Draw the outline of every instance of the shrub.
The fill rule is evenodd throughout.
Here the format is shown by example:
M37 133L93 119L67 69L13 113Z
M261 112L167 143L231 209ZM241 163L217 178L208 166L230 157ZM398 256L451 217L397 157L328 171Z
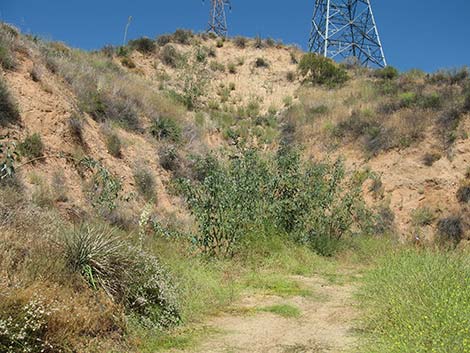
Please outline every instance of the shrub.
M145 37L144 37L129 41L129 46L133 49L145 54L153 53L155 51L156 47L155 42L149 38Z
M121 141L119 137L116 133L112 132L106 135L106 146L109 154L116 158L121 158L122 156L122 145Z
M178 65L181 60L181 55L174 46L168 44L164 46L160 52L160 58L164 64L174 68L178 66Z
M0 135L0 187L5 183L16 182L15 174L16 172L15 168L15 164L17 159L17 154L15 151L15 143L8 141L6 136Z
M159 163L161 167L168 171L175 172L179 170L180 166L180 159L177 148L173 145L167 145L161 147L158 152L159 159Z
M217 39L216 43L216 47L218 48L222 48L224 45L224 40L219 38L220 39Z
M263 58L260 57L255 60L255 67L260 68L268 68L269 66L269 62L264 58Z
M2 66L4 70L14 70L17 65L16 58L14 52L15 45L17 40L18 34L15 29L4 24L0 24L0 66Z
M459 187L456 194L457 200L461 203L468 203L470 200L470 184L466 183Z
M277 156L264 159L255 151L251 150L240 152L239 156L223 164L212 157L197 160L194 167L197 171L194 181L182 180L180 189L198 223L199 231L194 240L201 250L211 255L220 256L231 256L247 234L268 225L273 226L281 234L288 234L299 243L306 244L319 253L329 256L337 250L342 237L352 232L352 225L362 218L362 202L360 198L360 186L353 183L345 183L343 166L338 162L332 165L320 163L316 164L302 164L299 152L283 146L278 152Z
M30 75L31 79L35 82L39 82L42 80L43 72L42 68L38 65L35 63L32 68L30 72Z
M67 192L68 194L68 189L66 183L65 175L64 175L63 171L57 171L53 173L51 183L51 188L54 195L54 201L61 202L66 202L68 199Z
M395 68L391 66L386 66L385 68L379 69L374 72L374 75L379 78L381 79L388 80L392 80L398 77L399 75L399 71Z
M442 156L440 153L434 152L427 152L423 157L423 163L424 165L429 167L442 158Z
M155 180L153 175L150 170L149 170L144 167L138 167L134 172L134 179L138 193L142 196L148 201L152 200L155 196Z
M172 326L180 322L177 293L170 277L157 258L153 257L134 247L124 239L116 234L115 230L105 226L93 226L84 224L67 233L64 238L64 245L67 262L70 269L81 274L91 287L96 289L102 288L115 300L121 303L147 327L162 329Z
M220 63L216 61L211 61L211 62L209 66L212 71L217 72L215 71L225 72L225 68L224 64Z
M69 118L67 122L68 131L69 131L75 143L82 145L84 144L83 127L83 120L82 116L77 113L73 113Z
M123 57L122 59L121 57L121 64L126 67L130 69L132 69L136 68L136 64L135 63L131 58L127 57Z
M0 126L3 127L11 123L18 122L20 118L20 114L18 109L18 105L11 95L2 76L0 78Z
M199 47L196 49L196 53L195 55L196 59L198 62L203 63L206 61L208 54L208 49L205 47Z
M193 39L193 34L191 30L179 29L178 28L172 36L174 42L181 44L186 45L190 44L192 37Z
M170 43L172 39L171 35L165 34L157 37L156 42L158 46L162 47Z
M43 156L44 150L44 145L42 141L41 136L37 133L26 137L23 142L18 145L18 150L20 154L24 156L32 159L37 158Z
M265 45L268 47L274 47L276 45L276 41L275 40L271 38L267 38L265 41ZM281 43L282 45L282 42Z
M455 244L459 243L461 241L463 234L463 230L462 221L460 216L449 216L438 221L438 232L443 242L451 242Z
M236 47L242 49L246 48L247 40L246 38L241 36L238 36L234 38L233 41Z
M304 55L298 65L298 70L300 74L304 79L304 82L309 82L314 84L325 85L331 87L338 86L344 83L349 79L346 71L334 63L331 59L313 53L309 53Z
M178 122L174 119L164 117L160 117L153 120L152 124L149 131L153 136L159 140L169 140L175 142L179 142L181 138L182 130Z
M460 123L461 117L461 113L458 109L454 108L450 108L442 112L440 116L438 117L437 122L439 129L438 131L443 143L446 147L450 146L456 139L456 135L455 132L458 127Z
M295 73L292 71L288 71L286 75L286 79L290 82L294 82L295 80Z

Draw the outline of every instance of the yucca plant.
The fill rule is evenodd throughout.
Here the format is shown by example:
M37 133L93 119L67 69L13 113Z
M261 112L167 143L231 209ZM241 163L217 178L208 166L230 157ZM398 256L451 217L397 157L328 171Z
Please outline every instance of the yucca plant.
M125 294L125 284L129 275L129 270L135 261L131 255L129 247L123 239L116 235L114 230L106 226L97 226L85 224L75 228L66 235L64 240L66 258L71 270L80 272L90 285L92 287L96 289L101 286L112 298L121 299Z

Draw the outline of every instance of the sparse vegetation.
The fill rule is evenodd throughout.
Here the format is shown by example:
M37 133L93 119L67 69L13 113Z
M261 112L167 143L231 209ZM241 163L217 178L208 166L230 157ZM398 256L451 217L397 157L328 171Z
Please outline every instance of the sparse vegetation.
M173 45L169 44L166 44L161 50L159 55L161 60L164 64L174 68L178 66L178 65L181 60L181 55Z
M131 48L140 52L143 54L148 54L153 53L156 49L156 45L154 41L149 38L146 37L142 37L137 39L129 41L129 45Z
M150 170L143 166L138 166L134 171L134 179L137 191L142 196L148 201L149 201L155 198L155 178Z
M255 60L255 67L260 68L268 68L269 66L269 62L264 58L260 57Z
M160 117L153 120L152 124L149 131L152 136L159 140L164 140L166 139L177 143L180 141L182 132L181 128L176 120L170 118L164 117Z
M233 39L233 42L237 48L242 49L246 48L247 40L247 38L240 36L238 36Z
M106 135L106 146L108 151L113 157L117 158L121 158L122 156L122 144L120 139L118 135L114 132L111 132Z

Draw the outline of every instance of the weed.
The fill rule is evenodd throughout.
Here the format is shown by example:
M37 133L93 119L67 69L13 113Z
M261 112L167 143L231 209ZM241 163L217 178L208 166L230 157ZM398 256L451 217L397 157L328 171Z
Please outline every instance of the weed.
M236 65L233 63L229 63L227 66L227 68L230 74L236 74L237 72Z
M172 45L170 44L166 44L161 50L159 54L161 61L166 65L175 68L178 66L182 59L182 57L178 50Z
M54 197L54 201L61 202L66 202L68 199L68 189L66 183L66 179L64 174L63 171L57 171L53 173L51 183L51 189Z
M426 166L430 167L436 162L442 158L442 156L440 153L434 152L427 152L423 157L423 164Z
M412 222L413 225L418 226L428 226L432 224L435 219L436 218L435 213L431 208L425 207L420 207L422 208L418 208L412 212L411 216Z
M194 35L193 34L191 30L179 29L177 29L172 36L173 41L179 44L185 45L189 45Z
M443 243L450 242L456 244L460 242L462 238L463 234L463 228L462 221L460 216L448 216L450 217L443 218L439 220L437 225L439 234L441 238L440 239Z
M164 117L160 117L153 120L152 124L149 130L150 134L159 140L169 140L173 142L178 143L181 138L182 130L180 126L176 120L170 118Z
M396 79L399 75L399 71L395 68L391 66L386 66L385 68L379 69L374 72L374 75L379 78L382 79L387 80L391 80Z
M261 308L259 310L263 312L268 312L281 316L285 318L296 318L300 317L301 313L301 311L295 306L287 304L283 304L279 305L275 305Z
M445 254L436 252L407 250L389 254L382 259L377 268L369 271L364 278L364 284L360 293L360 298L366 310L363 343L359 350L366 353L379 352L397 353L408 352L467 352L469 345L468 338L470 334L469 327L470 322L467 313L470 309L468 298L470 294L468 283L470 272L468 261L462 256L450 253Z
M73 113L69 118L67 122L68 128L69 131L75 143L82 145L84 144L83 127L83 118L80 114L76 113Z
M121 57L121 64L126 67L130 69L132 69L136 68L136 64L135 63L131 58L127 57L123 57L122 59Z
M286 74L286 79L290 82L294 82L296 77L294 72L292 71L288 71Z
M224 40L219 38L220 39L217 39L216 43L216 47L218 48L222 48L224 45Z
M36 82L41 82L43 74L43 72L42 67L35 63L32 68L30 72L30 76L33 81Z
M112 155L113 157L117 158L121 158L122 156L122 143L119 137L116 133L112 132L111 132L107 134L106 135L106 145L108 153Z
M168 44L172 41L172 36L167 34L165 34L157 37L156 42L159 47L163 47Z
M257 36L254 41L253 43L253 47L256 49L262 49L264 48L264 44L262 38L259 36Z
M180 157L178 151L175 146L171 145L165 145L160 148L158 152L159 160L161 167L168 171L175 172L179 170L181 166L181 162Z
M220 72L225 72L225 65L216 61L211 61L209 67L210 65L210 69L215 72L219 71Z
M18 150L21 155L33 159L38 158L43 156L44 150L44 145L42 141L41 137L38 133L34 133L34 134L26 137L22 143L18 144Z

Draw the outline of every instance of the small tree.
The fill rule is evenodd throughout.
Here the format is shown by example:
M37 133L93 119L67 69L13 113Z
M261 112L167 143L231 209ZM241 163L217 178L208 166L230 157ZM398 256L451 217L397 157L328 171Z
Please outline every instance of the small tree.
M331 59L313 53L309 53L304 55L298 65L299 74L304 77L304 82L307 82L315 84L330 86L331 87L338 86L344 83L348 80L348 76L345 70L334 63Z

